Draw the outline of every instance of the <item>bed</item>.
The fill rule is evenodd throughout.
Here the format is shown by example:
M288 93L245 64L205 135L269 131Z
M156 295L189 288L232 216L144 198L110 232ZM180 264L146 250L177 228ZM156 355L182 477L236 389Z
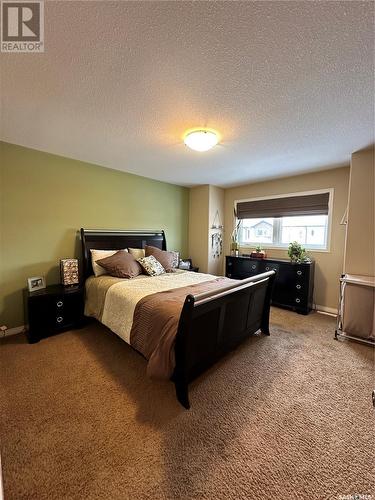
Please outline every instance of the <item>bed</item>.
M199 273L178 270L158 276L139 276L130 280L105 275L94 278L90 250L116 250L128 248L143 248L147 245L167 250L165 231L123 230L93 230L81 228L83 270L85 285L85 314L101 322L124 340L147 359L147 373L150 377L171 379L175 385L177 399L186 409L190 408L188 386L190 382L226 353L234 348L243 340L259 330L265 335L269 335L270 300L275 272L271 271L243 280L236 280Z

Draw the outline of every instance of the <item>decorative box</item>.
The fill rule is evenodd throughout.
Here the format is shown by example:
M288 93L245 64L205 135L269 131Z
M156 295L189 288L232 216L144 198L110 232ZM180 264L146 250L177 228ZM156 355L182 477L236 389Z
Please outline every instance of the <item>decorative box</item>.
M263 252L251 252L250 257L254 258L263 259L267 257L267 255Z
M78 259L62 259L60 262L60 269L61 283L66 286L73 285L77 285L79 282Z

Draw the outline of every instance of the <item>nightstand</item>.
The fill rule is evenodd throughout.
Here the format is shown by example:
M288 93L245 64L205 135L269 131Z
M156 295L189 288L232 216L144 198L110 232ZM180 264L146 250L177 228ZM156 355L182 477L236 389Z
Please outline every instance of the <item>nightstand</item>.
M191 266L192 267L188 270L192 272L197 272L198 274L199 270L199 267Z
M70 287L61 285L53 285L37 291L29 292L26 288L24 291L24 300L25 322L28 327L27 335L29 343L34 343L46 337L69 329L78 328L83 325L83 288L79 286L74 286Z

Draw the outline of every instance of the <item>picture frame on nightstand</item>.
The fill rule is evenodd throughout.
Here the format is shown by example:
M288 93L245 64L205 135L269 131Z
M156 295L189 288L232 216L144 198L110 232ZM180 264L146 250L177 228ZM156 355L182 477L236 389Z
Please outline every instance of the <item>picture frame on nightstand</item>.
M31 292L39 290L44 289L46 288L46 284L45 279L43 276L39 276L35 277L31 277L27 279L28 286L28 290Z

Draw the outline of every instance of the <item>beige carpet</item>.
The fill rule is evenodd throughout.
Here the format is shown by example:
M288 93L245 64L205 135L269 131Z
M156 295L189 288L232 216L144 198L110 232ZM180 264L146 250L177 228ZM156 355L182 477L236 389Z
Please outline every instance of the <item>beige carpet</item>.
M371 394L374 384L374 350L359 344L333 341L334 319L314 313L306 317L275 308L272 313L272 336L251 338L194 383L191 390L192 410L186 411L176 402L172 383L156 383L145 378L145 361L114 334L96 324L79 331L66 332L33 345L28 345L22 335L3 339L0 346L1 378L1 447L5 493L5 499L217 499L339 499L340 495L359 494L375 495L374 480L375 447L374 426L375 411L372 407Z

